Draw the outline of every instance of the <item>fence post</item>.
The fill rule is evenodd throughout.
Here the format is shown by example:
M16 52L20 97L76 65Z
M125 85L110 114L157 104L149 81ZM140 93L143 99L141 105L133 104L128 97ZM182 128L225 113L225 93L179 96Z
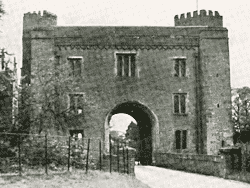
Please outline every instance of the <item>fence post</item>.
M129 152L127 147L126 151L127 157L127 174L129 174Z
M112 147L111 139L111 135L109 133L109 144L110 148L109 146L110 154L110 158L109 156L110 162L110 174L112 171L112 155L111 151Z
M124 174L126 172L126 168L125 159L125 150L123 145L123 162L124 166L123 164L124 168Z
M48 170L47 161L47 132L45 135L45 173L48 174Z
M100 172L102 169L102 158L101 145L101 140L99 140L99 158L100 156L99 160L100 168Z
M68 146L68 171L70 171L70 156L71 142L71 138L69 135Z
M88 171L88 167L89 153L90 141L90 137L88 140L87 154L86 163L86 174Z
M117 171L119 174L119 140L118 138L117 149Z
M19 174L21 177L21 170L22 172L21 165L21 145L20 147L21 143L21 136L19 133L18 140L18 153L19 167Z
M83 136L82 139L82 144L83 152L85 148L83 147L85 147L84 138Z
M247 150L245 149L247 148L246 145L247 145L245 142L244 145L243 143L241 147L242 161L241 159L242 163L242 168L241 168L244 173L246 172L246 167L247 159L246 161L247 157L246 154Z

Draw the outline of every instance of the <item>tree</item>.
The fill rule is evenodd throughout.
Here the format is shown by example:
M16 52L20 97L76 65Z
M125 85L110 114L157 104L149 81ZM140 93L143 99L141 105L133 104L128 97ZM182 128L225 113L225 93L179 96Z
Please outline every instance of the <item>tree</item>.
M0 1L0 19L5 13L4 7L2 1Z
M119 140L123 140L124 137L124 133L119 131L114 130L110 130L110 133L111 137Z
M14 98L16 93L13 92L13 87L17 86L14 84L17 80L16 73L16 69L14 70L9 69L9 67L10 61L5 61L5 54L8 55L12 55L7 53L4 49L1 49L1 53L0 55L1 61L0 70L2 70L0 74L0 131L4 131L9 128L11 123L12 123L13 102L14 102L13 98ZM4 7L2 1L0 0L0 18L6 13L4 9Z
M233 93L232 111L232 120L234 124L234 143L238 142L237 141L237 140L245 142L250 138L250 114L250 88L248 87L244 87L242 88L234 89L232 93Z
M136 141L136 142L140 140L139 129L137 125L138 124L135 124L132 120L131 123L129 125L127 131L126 129L126 133L125 135L126 139L133 140L131 141Z
M95 112L98 107L92 95L84 94L71 94L77 91L82 91L81 86L84 85L84 80L81 75L78 76L70 75L70 68L68 63L59 63L56 58L53 57L48 60L41 61L34 61L30 77L30 84L26 83L22 83L22 90L21 103L19 115L21 122L19 125L19 129L32 131L38 133L56 131L56 133L64 133L69 128L75 129L78 126L82 128L86 128L90 126L87 122L86 118L94 120L96 118L89 112Z
M14 120L13 117L15 114L17 106L17 74L16 63L14 59L14 65L12 69L11 69L9 65L13 63L9 60L4 62L4 58L2 58L2 70L0 73L0 132L9 130L12 128L12 124ZM3 52L2 55L3 56Z
M126 138L129 142L129 146L134 148L138 151L139 151L140 141L139 127L132 121L131 122L129 125L125 135Z

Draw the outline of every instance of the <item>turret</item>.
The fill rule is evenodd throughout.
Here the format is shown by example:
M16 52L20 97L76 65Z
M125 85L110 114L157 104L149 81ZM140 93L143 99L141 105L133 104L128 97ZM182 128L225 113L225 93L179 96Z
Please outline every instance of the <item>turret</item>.
M23 30L28 30L40 27L49 27L57 25L57 16L54 14L48 12L44 10L42 16L40 10L38 13L34 12L33 13L27 12L29 13L24 14L23 21Z
M25 76L25 79L21 82L24 84L30 84L31 80L30 81L31 69L31 64L32 56L31 51L32 53L31 47L32 49L31 43L32 33L36 32L35 35L40 36L44 36L48 37L49 33L48 32L44 33L43 34L42 30L50 30L50 28L57 25L57 16L44 10L42 15L40 11L38 13L34 12L33 13L27 12L29 13L24 14L23 19L23 59L22 76ZM42 32L37 31L33 31L35 30L40 28Z
M198 16L198 11L194 11L193 13L193 17L191 17L191 13L189 11L186 15L186 17L185 18L185 14L181 14L180 19L178 15L174 16L175 26L199 26L218 27L223 27L223 18L216 10L214 14L213 13L210 9L207 14L206 10L200 10L200 14Z

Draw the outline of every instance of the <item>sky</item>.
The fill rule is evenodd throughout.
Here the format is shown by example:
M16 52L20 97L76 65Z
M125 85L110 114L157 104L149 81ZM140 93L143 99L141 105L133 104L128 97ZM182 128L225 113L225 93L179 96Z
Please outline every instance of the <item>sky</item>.
M75 25L82 26L86 25L121 26L174 26L174 16L197 10L197 1L198 1L198 10L204 9L207 10L218 11L223 17L223 25L228 29L229 33L230 64L231 72L231 87L237 87L250 86L250 78L249 74L250 66L250 52L249 54L250 40L249 30L250 24L250 18L249 14L250 6L250 0L245 0L233 1L225 0L174 0L176 1L164 0L145 1L139 0L135 1L131 0L122 1L116 0L67 0L2 0L5 9L7 13L0 21L0 48L4 48L10 53L14 53L17 59L18 64L20 69L22 60L22 24L23 14L29 12L46 10L55 14L58 16L58 25Z
M128 126L131 122L132 121L137 124L136 120L132 117L126 114L121 113L113 115L110 121L110 124L111 130L115 130L120 132L122 133L126 133L127 127L128 129Z

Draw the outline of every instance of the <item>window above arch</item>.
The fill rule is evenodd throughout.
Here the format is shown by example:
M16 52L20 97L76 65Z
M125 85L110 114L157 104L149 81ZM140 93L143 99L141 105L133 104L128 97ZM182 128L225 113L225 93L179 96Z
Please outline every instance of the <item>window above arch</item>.
M136 53L127 53L123 52L125 53L116 53L116 76L121 77L136 77Z
M174 77L186 77L186 58L178 57L179 58L174 58Z

